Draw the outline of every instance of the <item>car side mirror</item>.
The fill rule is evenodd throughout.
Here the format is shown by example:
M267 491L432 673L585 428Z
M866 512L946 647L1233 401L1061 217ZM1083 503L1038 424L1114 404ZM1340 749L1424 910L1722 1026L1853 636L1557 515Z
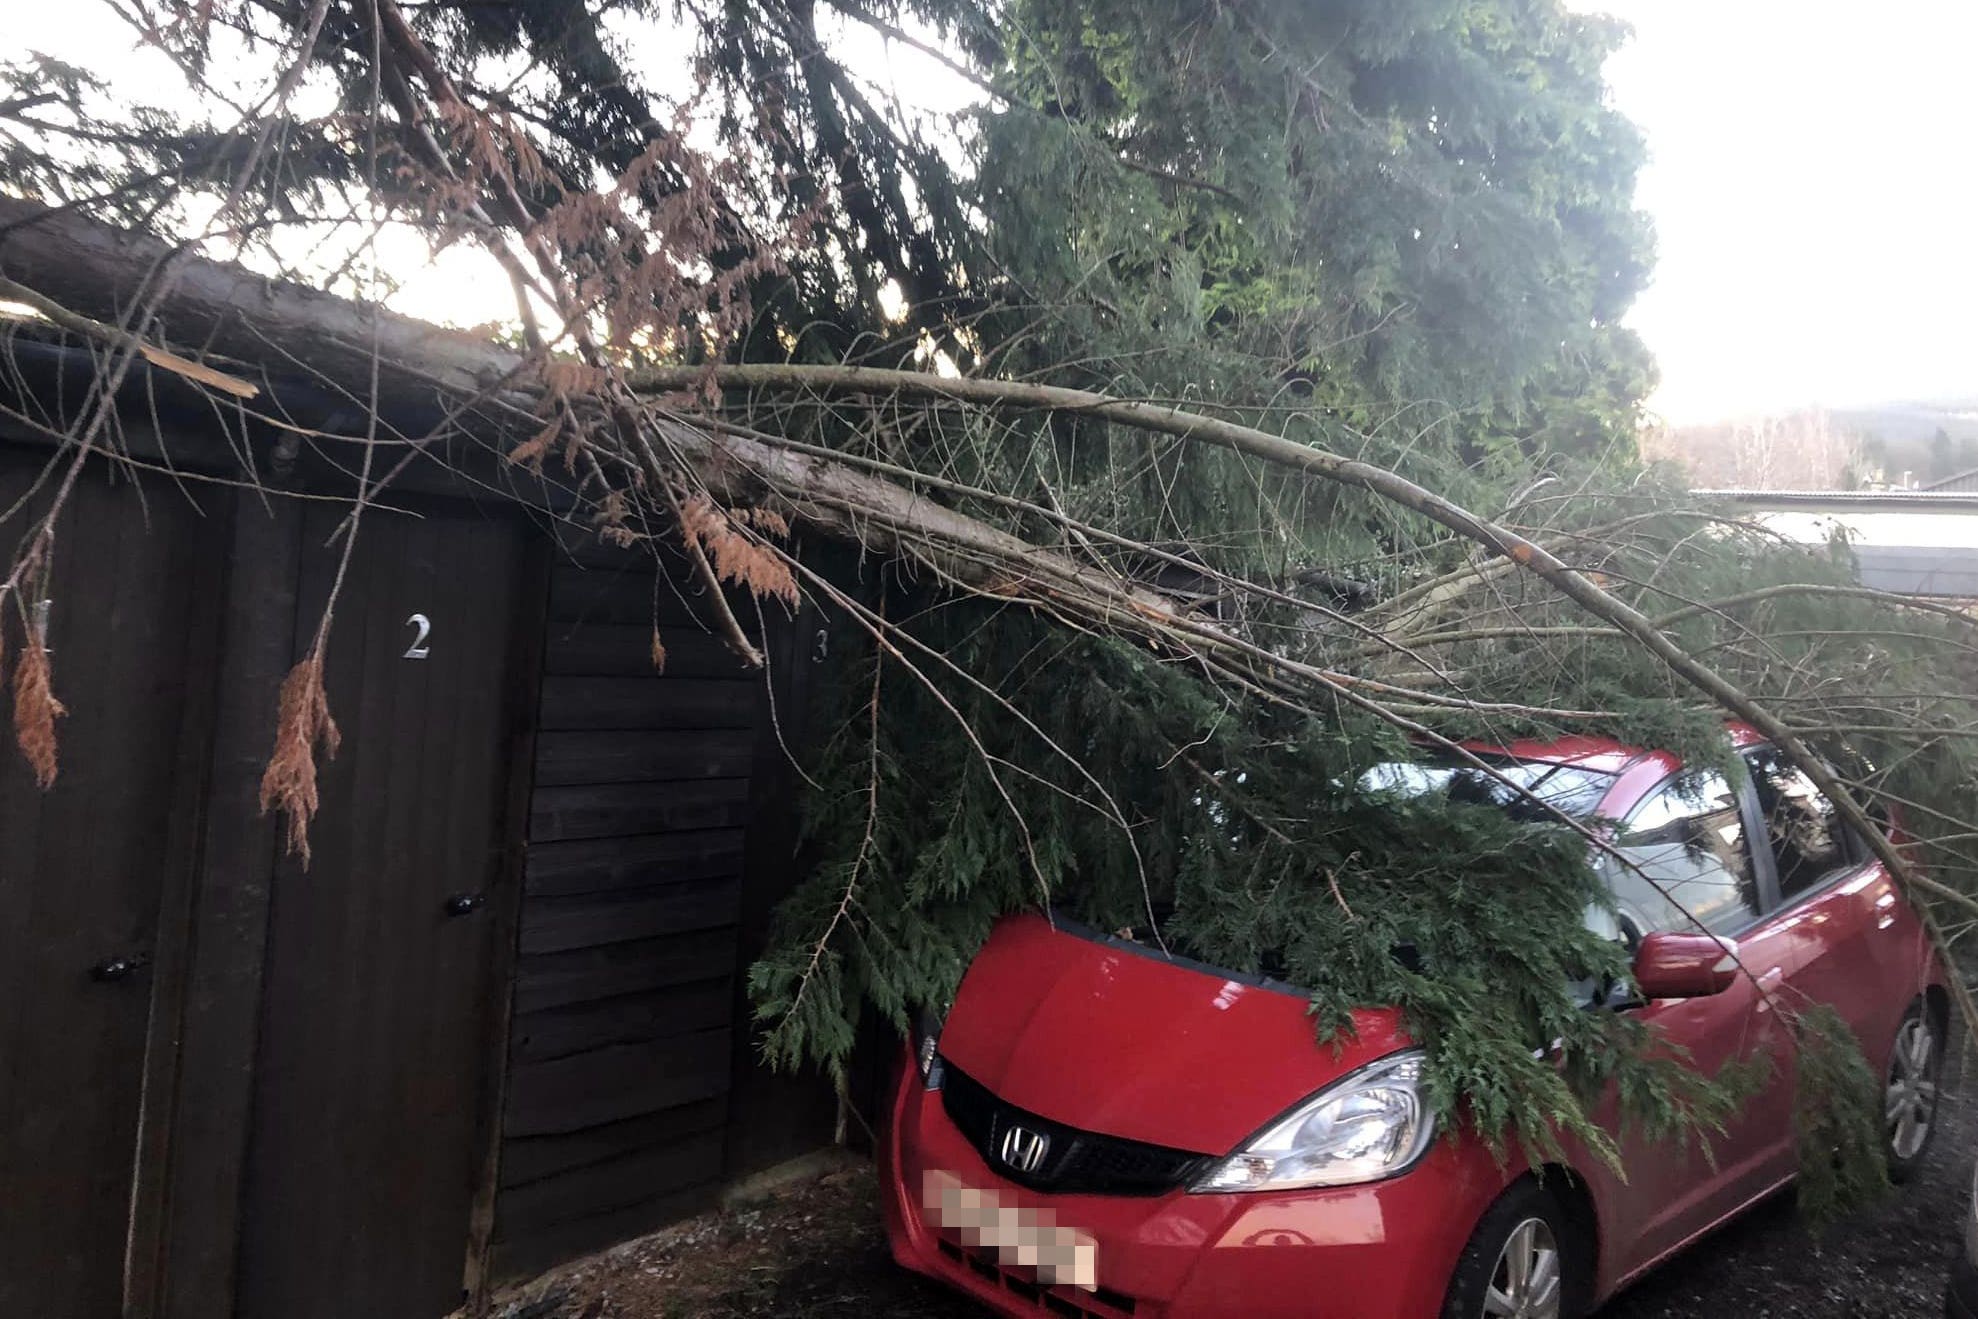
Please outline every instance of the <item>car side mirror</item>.
M1634 956L1633 976L1638 993L1644 1000L1695 998L1718 994L1731 986L1737 975L1734 944L1712 935L1656 931L1645 936Z

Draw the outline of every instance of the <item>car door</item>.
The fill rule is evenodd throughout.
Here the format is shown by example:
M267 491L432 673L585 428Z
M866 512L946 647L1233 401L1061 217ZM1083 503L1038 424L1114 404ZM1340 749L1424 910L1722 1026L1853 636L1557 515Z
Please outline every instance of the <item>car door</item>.
M1791 971L1792 941L1767 918L1771 881L1769 863L1750 846L1756 807L1751 794L1713 771L1684 771L1663 782L1628 815L1600 864L1615 897L1622 936L1632 942L1653 931L1706 932L1722 938L1748 972L1717 996L1652 1001L1633 1008L1657 1036L1688 1052L1694 1065L1712 1077L1732 1063L1763 1063L1760 1090L1739 1107L1707 1149L1694 1140L1679 1148L1623 1133L1627 1183L1620 1189L1616 1240L1621 1274L1636 1272L1779 1183L1792 1170L1790 1061L1773 996Z
M1773 747L1761 745L1745 751L1778 878L1782 907L1777 921L1795 944L1794 966L1787 978L1794 999L1833 1006L1853 1029L1872 1066L1881 1067L1902 1014L1918 988L1918 929L1883 867L1843 825L1832 802L1819 792L1808 777Z

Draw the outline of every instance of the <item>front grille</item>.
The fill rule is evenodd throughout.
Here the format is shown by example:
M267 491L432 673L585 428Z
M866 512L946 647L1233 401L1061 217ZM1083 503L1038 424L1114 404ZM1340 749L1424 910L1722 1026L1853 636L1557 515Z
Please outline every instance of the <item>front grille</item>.
M938 1239L936 1244L940 1252L950 1260L1035 1307L1041 1313L1060 1315L1070 1319L1114 1319L1135 1314L1136 1302L1130 1297L1103 1287L1089 1293L1063 1287L1049 1288L1027 1279L987 1258L944 1239Z
M1130 1140L1070 1127L1008 1104L943 1059L942 1097L947 1115L961 1133L999 1175L1027 1188L1059 1194L1160 1195L1189 1184L1214 1162L1215 1156ZM1005 1137L1014 1126L1046 1140L1043 1158L1031 1169L1020 1168L1004 1157Z

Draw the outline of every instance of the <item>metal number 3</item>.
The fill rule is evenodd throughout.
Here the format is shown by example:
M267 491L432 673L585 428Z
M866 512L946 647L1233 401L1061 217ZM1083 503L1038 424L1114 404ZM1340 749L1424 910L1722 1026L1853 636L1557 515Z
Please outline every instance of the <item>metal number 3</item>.
M429 658L430 650L427 641L432 629L431 621L423 613L414 613L406 621L406 625L417 627L417 634L402 657L411 660L423 660Z

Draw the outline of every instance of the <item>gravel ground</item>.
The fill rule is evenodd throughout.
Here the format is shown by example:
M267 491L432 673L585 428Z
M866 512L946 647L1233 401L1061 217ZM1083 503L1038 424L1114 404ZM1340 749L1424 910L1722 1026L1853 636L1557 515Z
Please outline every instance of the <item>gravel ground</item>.
M503 1319L736 1319L746 1316L793 1316L814 1319L982 1319L986 1311L893 1265L878 1224L876 1185L868 1165L848 1166L754 1206L699 1218L546 1276L504 1297L496 1312ZM1962 1084L1946 1101L1929 1168L1888 1201L1814 1238L1796 1220L1790 1194L1778 1197L1656 1271L1601 1311L1599 1319L1664 1319L1703 1315L1743 1319L1912 1319L1940 1314L1946 1272L1961 1237L1978 1130L1978 1104Z

